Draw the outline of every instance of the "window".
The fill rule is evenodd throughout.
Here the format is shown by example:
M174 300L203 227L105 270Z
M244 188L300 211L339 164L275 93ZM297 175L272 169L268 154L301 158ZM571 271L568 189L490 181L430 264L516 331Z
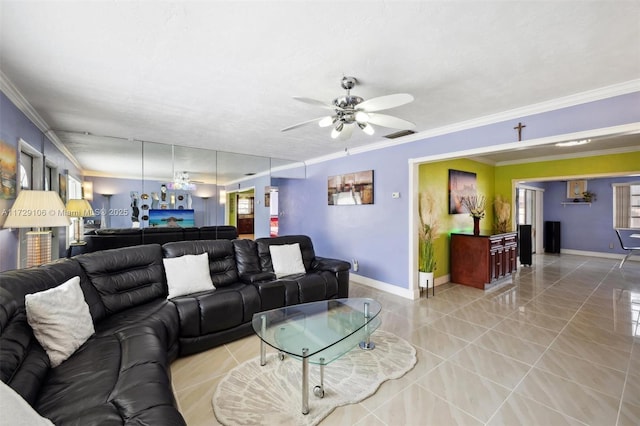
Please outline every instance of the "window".
M253 214L253 198L239 198L238 201L238 214L245 215Z
M613 224L614 228L636 228L640 229L640 183L628 183L624 184L613 184Z

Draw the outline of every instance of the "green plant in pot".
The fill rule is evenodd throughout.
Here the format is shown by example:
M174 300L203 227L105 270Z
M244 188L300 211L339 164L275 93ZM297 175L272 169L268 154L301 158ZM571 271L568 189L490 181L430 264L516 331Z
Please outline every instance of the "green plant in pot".
M428 192L420 193L419 202L419 218L420 222L419 229L419 253L418 257L419 283L420 287L424 287L428 288L433 286L433 273L437 269L434 243L438 236L438 230L439 226L437 205L432 194Z

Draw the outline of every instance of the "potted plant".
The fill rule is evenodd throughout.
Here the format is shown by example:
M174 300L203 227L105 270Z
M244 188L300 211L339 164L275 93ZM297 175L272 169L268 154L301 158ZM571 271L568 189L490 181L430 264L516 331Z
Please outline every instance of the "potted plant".
M432 194L426 192L420 194L419 201L419 218L420 222L419 231L419 254L418 258L419 276L419 286L423 288L431 288L434 284L434 272L437 268L435 255L434 242L438 235L439 224L437 207Z

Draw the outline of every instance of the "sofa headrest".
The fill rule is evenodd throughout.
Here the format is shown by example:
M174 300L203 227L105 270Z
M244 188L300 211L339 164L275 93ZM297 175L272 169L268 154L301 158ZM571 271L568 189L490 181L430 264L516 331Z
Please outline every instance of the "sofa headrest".
M273 272L273 268L270 253L269 246L274 245L293 244L297 242L300 246L302 258L306 270L308 271L312 269L315 258L315 254L311 238L305 235L291 235L289 236L285 236L270 238L261 238L256 240L261 267L263 272Z

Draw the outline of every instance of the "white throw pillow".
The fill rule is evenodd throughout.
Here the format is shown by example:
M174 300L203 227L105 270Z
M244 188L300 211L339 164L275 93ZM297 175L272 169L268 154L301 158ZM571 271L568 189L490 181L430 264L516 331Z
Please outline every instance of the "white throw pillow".
M51 421L41 416L14 390L0 380L0 413L3 413L0 417L0 426L54 426Z
M41 292L25 295L25 303L27 320L32 329L37 340L45 350L50 360L52 367L56 367L72 355L94 332L94 327L88 306L84 299L84 295L80 286L80 278L77 276L56 287Z
M210 276L208 253L206 252L199 255L184 255L179 257L163 259L168 287L168 298L173 298L178 296L190 294L202 291L211 290L215 289Z
M306 271L302 259L299 243L294 244L274 245L269 246L273 268L277 278L280 278L284 276L296 274L304 274Z

